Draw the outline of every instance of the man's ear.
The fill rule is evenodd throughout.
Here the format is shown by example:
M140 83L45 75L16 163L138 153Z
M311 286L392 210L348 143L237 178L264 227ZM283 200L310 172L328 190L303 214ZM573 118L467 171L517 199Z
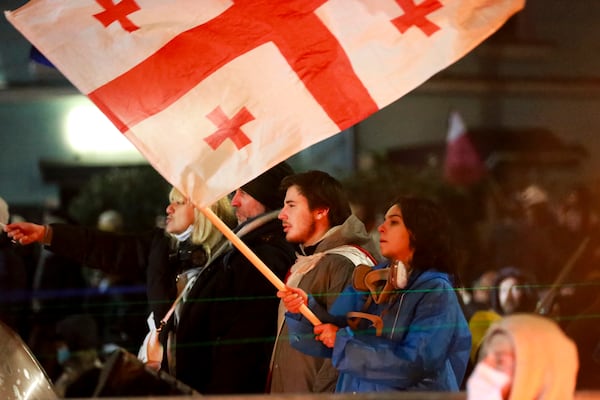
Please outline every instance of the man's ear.
M321 219L327 217L329 212L329 208L319 208L315 210L316 212L316 217L317 219Z

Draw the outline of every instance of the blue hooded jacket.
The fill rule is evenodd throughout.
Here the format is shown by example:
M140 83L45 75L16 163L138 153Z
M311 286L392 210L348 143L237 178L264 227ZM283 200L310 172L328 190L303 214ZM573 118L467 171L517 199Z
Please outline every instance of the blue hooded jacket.
M358 292L351 285L338 297L329 314L324 310L309 295L309 307L323 323L333 323L339 327L333 350L314 339L313 326L300 314L286 313L291 343L294 348L307 354L320 357L331 357L333 364L340 372L336 392L373 392L410 390L431 391L458 391L464 377L471 347L471 335L455 292L447 274L429 270L411 274L406 288L397 292L391 301L380 304L373 302L365 312L380 316L383 320L383 334L377 337L373 328L351 330L346 320L346 313L353 311L362 311L369 294ZM386 263L378 265L376 269L387 267Z

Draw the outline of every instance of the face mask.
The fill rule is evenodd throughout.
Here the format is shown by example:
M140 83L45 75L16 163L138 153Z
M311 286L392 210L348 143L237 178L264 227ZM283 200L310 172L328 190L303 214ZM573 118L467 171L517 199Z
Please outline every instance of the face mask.
M402 289L406 287L408 279L408 273L406 265L401 261L395 261L392 266L392 268L390 272L391 276L391 281L393 285L396 289Z
M483 362L479 362L472 373L467 382L467 400L504 400L503 393L507 392L507 390L511 382L511 377L505 373L495 369Z
M70 352L67 346L62 346L57 349L57 363L62 364L70 358Z

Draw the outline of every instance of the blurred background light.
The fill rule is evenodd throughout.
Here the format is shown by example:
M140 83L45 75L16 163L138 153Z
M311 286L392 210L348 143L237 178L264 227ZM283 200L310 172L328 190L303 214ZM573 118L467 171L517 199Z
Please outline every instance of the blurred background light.
M65 121L65 130L67 142L71 148L77 155L92 158L125 158L134 160L138 160L142 157L137 150L127 139L96 106L91 104L81 104L73 106L67 113Z

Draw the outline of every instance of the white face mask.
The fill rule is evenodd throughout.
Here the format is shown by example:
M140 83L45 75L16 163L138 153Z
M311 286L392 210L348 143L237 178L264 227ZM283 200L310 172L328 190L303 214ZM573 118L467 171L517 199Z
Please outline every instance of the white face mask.
M511 383L511 377L507 374L494 368L483 362L479 362L473 371L467 382L467 400L504 400L503 393L508 392L507 388Z

